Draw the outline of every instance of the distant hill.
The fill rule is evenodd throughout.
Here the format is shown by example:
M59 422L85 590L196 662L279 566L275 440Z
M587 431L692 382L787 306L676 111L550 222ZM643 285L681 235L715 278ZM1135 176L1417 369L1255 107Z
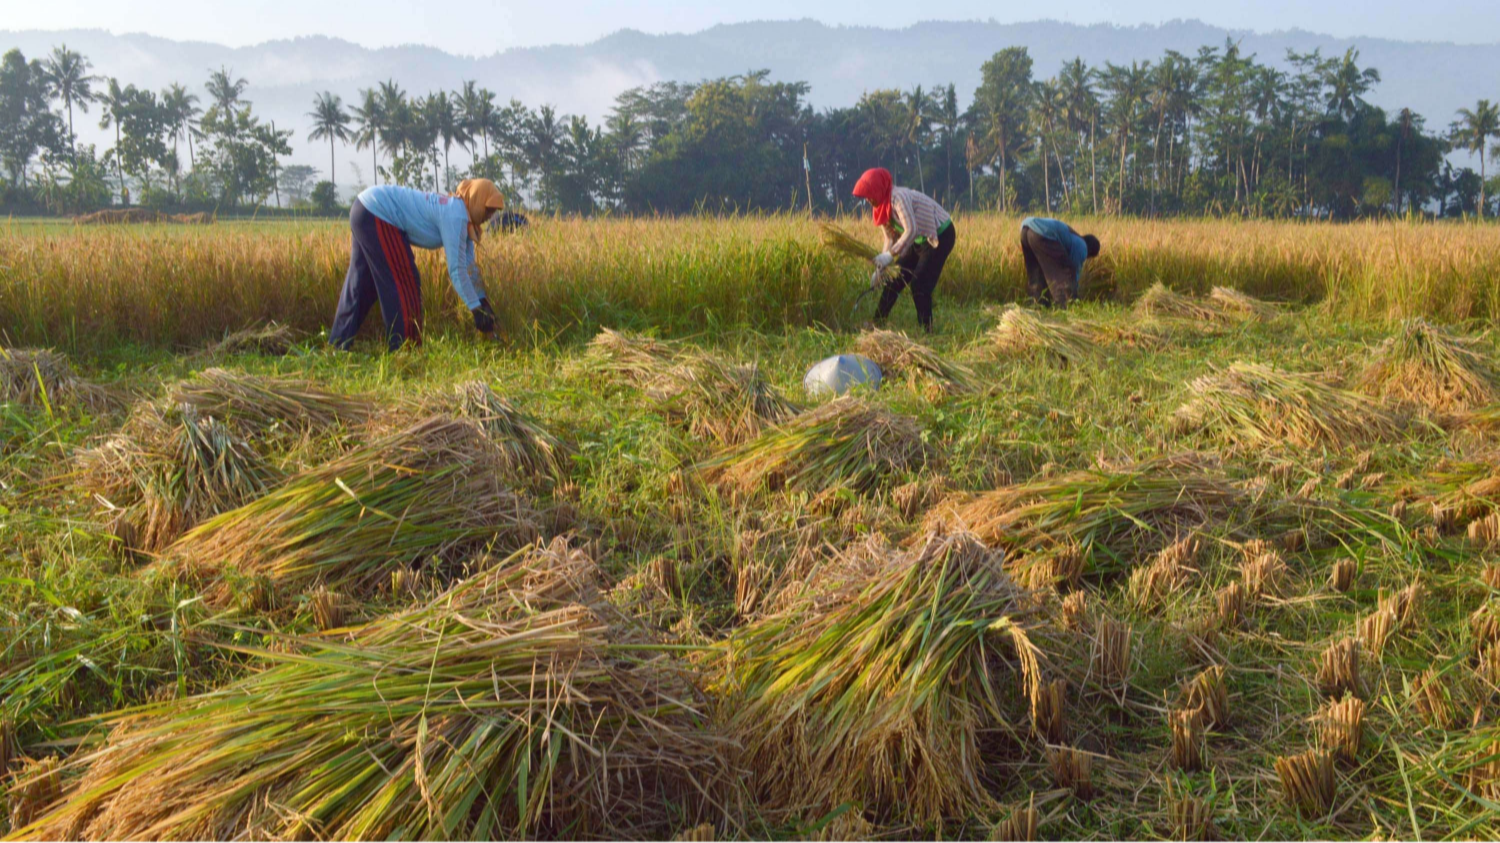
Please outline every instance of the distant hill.
M506 100L514 97L534 107L544 103L597 120L608 111L615 95L630 87L662 80L693 81L768 67L776 79L811 83L811 102L818 107L850 104L869 89L955 83L964 104L977 84L980 64L997 50L1018 44L1029 48L1039 77L1051 76L1063 62L1080 55L1091 64L1158 58L1168 48L1191 54L1204 45L1220 46L1230 37L1265 61L1280 63L1288 49L1340 54L1351 45L1360 49L1362 63L1379 68L1384 80L1369 99L1386 108L1413 107L1434 129L1448 125L1456 109L1482 98L1500 99L1500 45L1461 45L1366 38L1343 39L1296 30L1264 34L1231 31L1192 21L1133 27L1057 23L929 22L898 30L829 26L809 20L722 25L692 34L651 35L625 30L586 45L514 49L482 57L456 56L425 46L368 49L336 38L315 37L273 41L244 48L90 30L0 32L0 52L18 46L30 59L64 42L93 60L95 72L154 89L179 81L199 92L210 68L228 65L251 82L246 95L264 117L297 129L294 160L326 168L326 146L306 142L306 112L316 91L327 89L353 101L359 89L391 77L411 93L457 88L463 79L476 79ZM96 110L80 121L80 135L87 141L103 141ZM340 180L353 177L340 154Z

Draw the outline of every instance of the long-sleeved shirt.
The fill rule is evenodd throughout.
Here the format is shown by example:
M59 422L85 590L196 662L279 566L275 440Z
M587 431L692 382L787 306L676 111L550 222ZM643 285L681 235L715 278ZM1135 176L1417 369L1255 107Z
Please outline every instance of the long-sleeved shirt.
M1063 246L1075 271L1075 282L1088 256L1088 247L1082 237L1068 225L1058 220L1049 218L1027 217L1021 223L1022 229L1029 229L1041 237L1058 243Z
M894 256L900 256L920 237L934 243L938 240L940 230L951 221L948 213L934 200L922 193L903 187L894 187L892 191L893 223L901 229L898 237L890 225L883 229L885 241L885 251Z
M470 310L477 309L485 296L475 260L474 246L469 233L470 217L462 199L391 185L367 187L357 198L365 208L381 220L403 231L414 246L427 249L442 248L445 253L450 280L456 292Z

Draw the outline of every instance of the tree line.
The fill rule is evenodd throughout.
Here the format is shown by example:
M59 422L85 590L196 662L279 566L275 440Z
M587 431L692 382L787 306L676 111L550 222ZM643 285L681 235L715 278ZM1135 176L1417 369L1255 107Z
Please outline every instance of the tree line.
M1407 107L1390 114L1365 99L1382 78L1353 48L1340 56L1288 51L1284 69L1257 60L1231 41L1188 55L1171 50L1157 60L1095 66L1075 58L1051 78L1037 79L1026 47L1005 48L989 59L965 109L953 84L867 92L850 106L814 110L806 83L773 81L766 69L697 83L662 82L621 93L602 123L509 99L468 80L458 90L412 95L392 79L362 91L352 104L324 91L310 104L307 144L328 144L328 179L309 166L281 166L296 133L259 120L245 94L249 83L225 68L210 73L200 96L177 83L158 93L91 75L89 60L61 45L39 61L10 50L0 62L0 158L7 180L0 203L74 212L120 201L234 207L288 201L332 210L338 202L335 175L341 143L369 155L371 180L446 191L465 176L489 177L524 205L554 214L683 213L846 207L853 182L869 166L886 166L899 180L956 207L1077 214L1212 215L1345 219L1413 213L1443 216L1493 215L1500 181L1487 175L1488 158L1500 152L1500 107L1483 99L1437 130ZM106 150L76 143L74 117L93 106L116 142ZM1477 153L1479 169L1452 166L1453 151Z

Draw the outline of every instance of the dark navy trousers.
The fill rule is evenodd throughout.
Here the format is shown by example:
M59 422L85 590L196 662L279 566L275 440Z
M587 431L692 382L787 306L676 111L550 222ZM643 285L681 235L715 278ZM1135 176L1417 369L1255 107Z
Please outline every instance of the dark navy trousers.
M342 349L349 348L372 305L378 300L385 324L389 349L394 351L407 342L420 345L423 318L421 299L420 278L409 239L403 231L377 217L355 198L350 211L351 245L350 262L330 333L330 343Z

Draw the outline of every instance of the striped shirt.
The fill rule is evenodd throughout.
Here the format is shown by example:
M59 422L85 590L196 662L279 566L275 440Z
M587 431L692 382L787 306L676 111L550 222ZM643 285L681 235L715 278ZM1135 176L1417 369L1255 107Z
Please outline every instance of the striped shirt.
M936 201L917 191L902 187L894 187L892 191L893 223L901 228L899 238L891 225L884 227L885 250L893 256L898 256L904 253L919 236L934 244L938 240L941 227L950 222L950 216Z

